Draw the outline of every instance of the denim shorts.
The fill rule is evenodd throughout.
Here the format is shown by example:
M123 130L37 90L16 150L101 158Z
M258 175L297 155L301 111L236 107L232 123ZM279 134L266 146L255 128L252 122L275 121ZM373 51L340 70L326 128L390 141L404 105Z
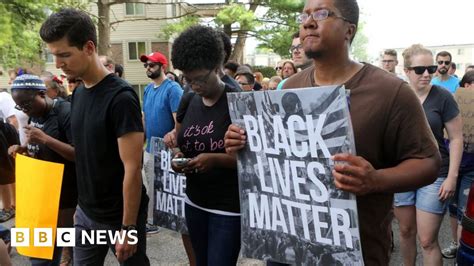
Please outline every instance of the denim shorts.
M405 192L401 193L395 193L394 198L394 207L411 206L415 205L417 209L427 212L440 215L444 214L447 208L448 201L439 201L439 190L446 177L438 177L435 182L429 185L420 188L414 191Z
M455 195L452 199L449 204L449 209L450 215L457 218L459 222L460 222L465 211L469 193L471 185L474 180L474 171L460 171L457 182L457 186Z

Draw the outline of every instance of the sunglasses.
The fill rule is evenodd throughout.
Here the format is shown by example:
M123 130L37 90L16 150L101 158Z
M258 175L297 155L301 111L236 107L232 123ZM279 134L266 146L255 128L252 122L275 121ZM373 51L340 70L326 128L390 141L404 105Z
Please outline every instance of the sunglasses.
M144 68L148 68L148 67L152 68L158 65L162 66L158 63L144 63Z
M437 61L438 65L442 65L444 62L444 65L450 65L451 63L451 61Z
M396 61L394 60L382 60L382 63L393 63Z
M282 67L281 66L277 66L276 68L275 66L275 70L282 70Z
M426 72L424 71L428 71L429 74L432 74L436 72L437 68L437 66L433 65L431 66L421 66L409 67L406 69L411 70L412 70L416 73L414 74L420 75L424 73Z

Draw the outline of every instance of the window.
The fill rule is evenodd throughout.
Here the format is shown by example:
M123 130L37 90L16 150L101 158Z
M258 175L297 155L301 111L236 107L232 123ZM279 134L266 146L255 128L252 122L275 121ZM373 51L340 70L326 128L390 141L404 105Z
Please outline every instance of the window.
M47 49L45 49L43 54L44 58L42 59L44 59L46 63L54 63L54 55Z
M464 53L464 49L458 49L458 53L456 54L460 55L463 55Z
M128 45L129 56L129 60L139 60L140 55L144 54L146 53L146 49L145 42L129 42Z
M132 87L137 94L139 98L140 102L140 103L143 107L143 99L145 87L148 85L146 84L134 84L136 85L132 85Z
M126 15L129 16L144 16L144 3L126 3Z

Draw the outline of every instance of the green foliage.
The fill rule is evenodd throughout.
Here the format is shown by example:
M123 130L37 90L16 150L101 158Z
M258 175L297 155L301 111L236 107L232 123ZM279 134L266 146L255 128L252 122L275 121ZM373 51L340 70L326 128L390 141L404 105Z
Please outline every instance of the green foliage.
M252 68L254 72L261 72L264 78L265 77L270 78L276 75L275 69L273 67L265 66L253 66Z
M219 12L214 20L215 23L219 26L238 24L240 30L244 30L249 31L253 30L260 25L255 16L254 12L247 10L245 6L242 4L233 3L235 4L228 5Z
M259 47L269 49L284 57L289 57L288 49L291 45L292 40L291 36L298 31L299 26L296 22L296 16L303 10L304 4L304 0L252 0L253 3L257 3L266 13L258 16L253 12L248 10L248 5L244 5L240 3L233 3L224 7L208 24L214 24L221 29L230 25L235 38L237 32L246 31L248 35L257 38L261 43ZM196 17L187 16L179 23L170 24L163 29L163 33L164 37L168 38L183 31L190 26L199 23L199 19ZM256 13L260 14L261 10Z
M35 2L31 1L10 0L0 1L0 36L2 36L0 43L0 64L9 68L20 61L20 57L26 61L38 61L39 42L37 34L33 34L37 28L36 23L44 19L46 15L42 6L41 7L42 1Z
M369 62L369 56L367 50L368 37L364 34L365 21L360 21L358 27L357 33L352 43L351 48L351 53L354 58L355 59L361 62Z
M254 35L261 43L259 47L263 47L272 49L276 53L283 57L289 57L289 53L288 51L292 41L292 35L299 30L299 26L296 20L297 15L300 14L304 6L304 1L300 0L267 0L265 5L268 9L264 16L261 19L263 25Z
M189 15L184 17L183 17L179 23L173 23L167 24L167 26L162 29L162 33L160 35L166 38L167 39L182 32L188 28L199 23L200 21L199 17L194 15Z
M30 65L41 62L40 54L43 45L38 33L41 23L47 16L47 11L55 11L64 6L74 5L76 7L80 5L77 0L0 0L0 65L8 68L20 65Z

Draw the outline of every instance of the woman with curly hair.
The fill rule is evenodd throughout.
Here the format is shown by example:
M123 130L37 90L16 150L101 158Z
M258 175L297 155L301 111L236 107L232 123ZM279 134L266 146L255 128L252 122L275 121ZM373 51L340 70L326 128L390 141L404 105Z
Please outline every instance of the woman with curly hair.
M208 27L202 26L194 26L183 32L175 41L172 48L172 60L174 67L182 71L187 84L191 86L192 90L187 100L182 99L182 105L185 101L187 106L184 112L178 115L177 119L181 126L178 132L177 138L179 150L174 157L183 157L191 159L184 165L173 164L173 170L185 173L187 178L185 209L186 220L197 265L235 265L240 251L240 215L238 182L235 158L225 153L224 144L224 135L231 122L228 109L226 93L239 91L225 84L219 77L220 68L224 59L224 49L222 40L219 33Z

